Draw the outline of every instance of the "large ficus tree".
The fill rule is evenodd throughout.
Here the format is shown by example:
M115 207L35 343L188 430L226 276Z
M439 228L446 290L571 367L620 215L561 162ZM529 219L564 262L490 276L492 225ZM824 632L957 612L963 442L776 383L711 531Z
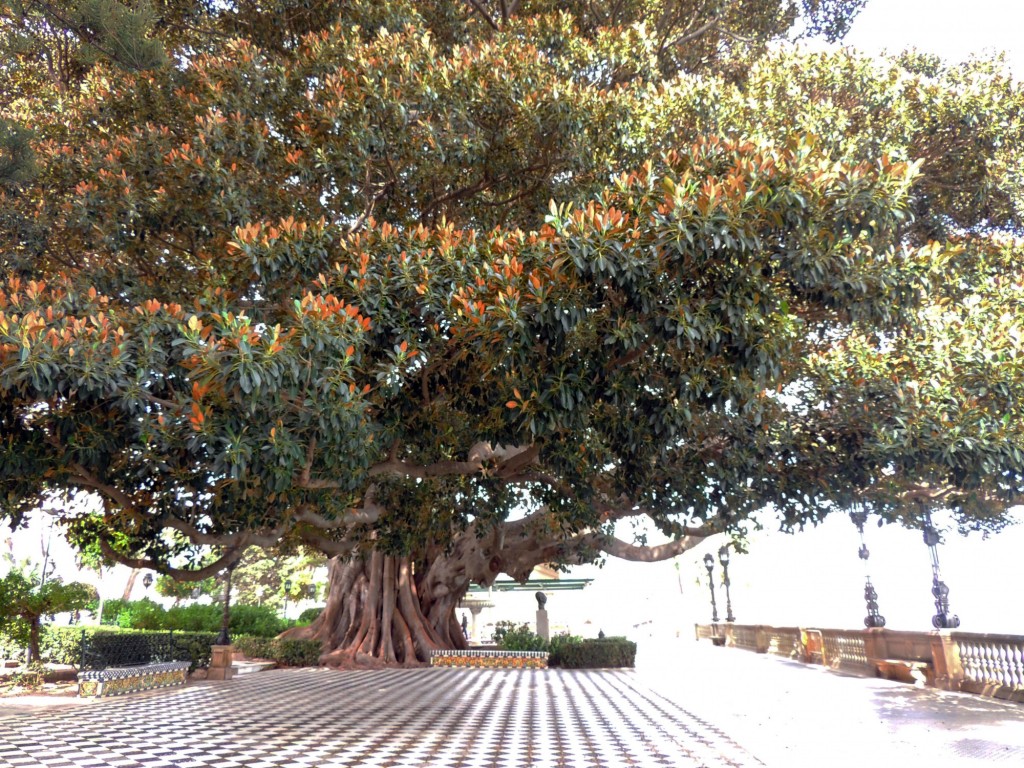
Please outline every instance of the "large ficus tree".
M527 2L165 4L148 10L147 59L131 60L87 28L63 23L40 4L17 32L40 47L58 33L89 65L63 81L20 60L8 65L22 87L1 113L11 148L0 213L0 483L5 515L17 520L53 491L93 491L104 513L71 521L77 541L95 541L111 559L197 580L235 563L248 546L310 546L333 557L327 608L308 630L329 652L411 662L464 641L453 611L471 583L609 556L666 559L771 507L793 529L858 501L886 519L919 525L933 507L952 509L963 528L998 527L1022 489L1022 91L994 62L954 68L914 54L883 61L768 46L796 29L840 37L861 2L674 2L548 4ZM668 537L660 546L616 537L617 525L643 517Z

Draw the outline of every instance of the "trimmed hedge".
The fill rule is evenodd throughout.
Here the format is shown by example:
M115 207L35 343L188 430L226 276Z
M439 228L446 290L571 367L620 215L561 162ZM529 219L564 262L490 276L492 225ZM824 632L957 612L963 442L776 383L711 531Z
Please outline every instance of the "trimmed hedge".
M567 637L559 640L553 637L548 662L550 667L560 667L569 669L635 667L636 643L621 637L613 637L597 639L586 639Z
M275 653L274 660L285 666L301 666L305 667L318 666L322 650L320 642L315 640L285 639L276 639L275 644Z
M166 609L148 598L135 601L110 600L105 603L103 613L104 625L113 625L123 629L146 630L165 630L219 633L222 620L222 606L215 604L194 604ZM229 630L233 634L272 637L278 635L290 625L277 615L272 607L241 604L231 604Z
M78 666L81 656L81 640L83 628L72 626L60 626L44 625L42 629L40 649L43 662ZM190 671L203 667L208 667L211 659L211 646L216 642L217 633L174 631L173 635L178 655L191 662ZM105 628L85 628L87 641L102 644L116 643L118 635L128 635L150 637L163 639L168 636L168 631L122 630L112 630Z
M565 634L556 635L547 641L535 634L526 623L498 622L494 635L501 649L511 651L549 651L548 666L574 669L635 667L636 644L623 637L589 639Z
M274 638L270 638L250 636L238 636L232 638L232 644L236 650L242 653L247 657L251 659L272 659L274 654Z
M272 660L283 666L310 667L319 666L319 659L322 651L320 642L316 640L309 640L240 636L233 639L233 646L249 658L259 658Z

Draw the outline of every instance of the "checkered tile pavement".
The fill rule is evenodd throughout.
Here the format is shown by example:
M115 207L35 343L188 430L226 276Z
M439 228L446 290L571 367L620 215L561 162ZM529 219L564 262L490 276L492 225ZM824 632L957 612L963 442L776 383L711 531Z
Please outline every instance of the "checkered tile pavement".
M66 768L341 768L346 766L408 768L574 768L757 766L761 764L713 726L642 685L632 673L611 671L430 669L342 672L323 669L274 671L240 677L227 683L200 683L188 687L141 693L72 709L0 717L0 766Z

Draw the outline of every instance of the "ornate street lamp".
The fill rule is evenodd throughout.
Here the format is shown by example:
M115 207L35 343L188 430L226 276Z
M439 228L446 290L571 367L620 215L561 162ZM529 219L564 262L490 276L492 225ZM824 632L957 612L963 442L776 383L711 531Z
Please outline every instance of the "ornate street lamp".
M930 515L926 515L926 521L923 534L924 543L929 547L932 564L933 579L931 592L934 598L937 613L932 619L933 626L937 629L953 629L961 626L958 616L950 614L950 607L948 599L949 589L940 576L937 546L940 541L940 536L932 524Z
M291 580L286 580L283 582L284 594L284 618L286 622L288 618L288 599L292 584Z
M871 581L867 564L870 554L864 539L864 528L867 518L867 514L862 505L858 505L855 511L851 513L851 518L858 530L861 542L858 554L865 567L865 583L864 596L868 613L864 620L865 626L869 628L880 628L885 626L885 618L879 614L878 595Z
M703 561L708 573L708 583L710 592L711 602L713 612L712 619L713 624L719 622L713 579L714 557L709 553L704 556Z
M216 641L216 645L226 646L231 644L229 633L230 611L230 603L231 581L232 573L238 562L234 562L226 568L224 578L225 582L224 599L221 630Z
M154 581L152 573L147 573L143 578L143 584L145 589L147 590L150 588Z
M728 545L721 547L718 551L718 558L723 570L723 584L725 588L727 603L727 609L726 622L734 622L735 618L733 614L731 603L730 588L731 583L729 578L728 567L730 560Z

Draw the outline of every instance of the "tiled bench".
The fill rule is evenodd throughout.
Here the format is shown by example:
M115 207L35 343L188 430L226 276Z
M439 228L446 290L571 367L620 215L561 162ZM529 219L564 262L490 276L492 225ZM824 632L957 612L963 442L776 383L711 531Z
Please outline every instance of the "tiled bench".
M436 650L430 652L430 666L435 667L467 667L490 668L548 668L548 652L511 651L491 650Z
M120 667L78 672L78 694L83 697L96 696L107 696L183 684L186 682L190 663L186 661L172 661L133 666Z

